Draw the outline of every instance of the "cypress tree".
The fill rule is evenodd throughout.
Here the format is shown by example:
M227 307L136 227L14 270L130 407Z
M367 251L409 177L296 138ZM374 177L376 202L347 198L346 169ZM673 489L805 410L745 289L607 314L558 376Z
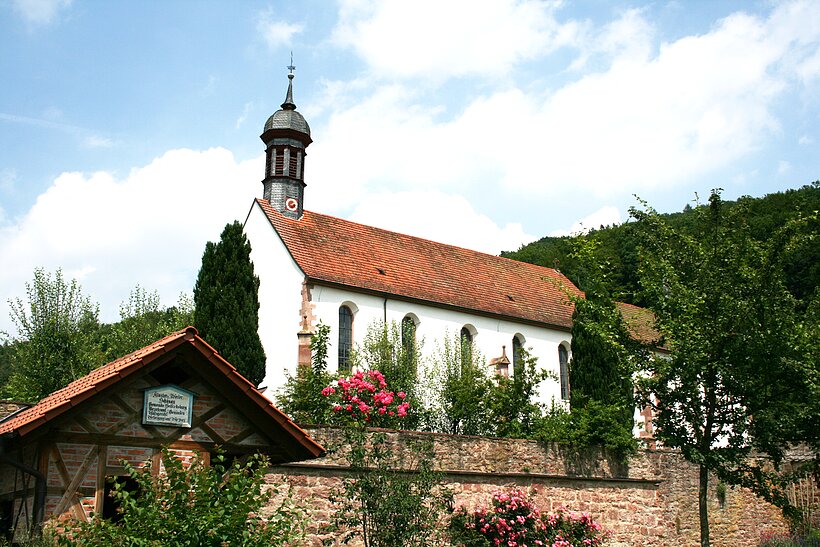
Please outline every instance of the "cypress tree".
M194 323L200 334L207 342L216 348L225 359L236 367L239 372L256 386L264 379L266 358L258 333L258 315L259 303L258 296L259 278L255 275L250 256L251 247L239 222L235 221L226 225L218 243L208 242L203 255L202 262L194 290Z

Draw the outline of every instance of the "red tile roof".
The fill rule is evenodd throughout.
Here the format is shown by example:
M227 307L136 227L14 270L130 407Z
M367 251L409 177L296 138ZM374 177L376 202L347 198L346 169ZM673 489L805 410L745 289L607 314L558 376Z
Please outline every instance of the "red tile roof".
M298 220L287 218L273 209L266 200L255 200L284 242L294 260L311 281L376 292L438 305L505 317L567 329L571 328L573 307L567 296L582 294L566 277L556 270L474 251L364 225L308 211Z
M658 342L660 338L660 334L655 328L655 317L652 311L648 309L621 302L615 302L616 306L620 312L632 337L644 343L654 343ZM655 349L664 350L664 348L660 347Z
M98 368L63 388L47 396L34 405L11 416L0 424L0 436L23 437L121 380L132 375L169 352L185 344L190 344L229 381L220 387L241 391L301 446L302 460L322 455L326 451L279 410L212 347L199 337L195 328L189 326L132 353Z

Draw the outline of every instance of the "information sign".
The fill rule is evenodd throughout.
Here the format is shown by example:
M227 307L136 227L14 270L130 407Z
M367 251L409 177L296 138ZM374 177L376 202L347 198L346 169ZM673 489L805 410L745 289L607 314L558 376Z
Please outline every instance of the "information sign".
M180 427L191 427L194 393L174 385L167 385L145 389L144 394L144 403L142 423L148 425L166 425Z

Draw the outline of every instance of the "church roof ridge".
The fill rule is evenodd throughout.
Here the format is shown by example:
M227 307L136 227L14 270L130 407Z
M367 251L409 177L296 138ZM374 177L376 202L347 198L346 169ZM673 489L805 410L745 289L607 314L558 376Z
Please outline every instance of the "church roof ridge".
M257 203L281 238L292 257L308 278L316 281L346 286L356 289L388 294L429 303L549 325L567 330L571 329L573 308L568 296L583 294L569 279L555 269L522 262L486 253L308 211L298 220L288 218L274 210L266 200L256 199Z

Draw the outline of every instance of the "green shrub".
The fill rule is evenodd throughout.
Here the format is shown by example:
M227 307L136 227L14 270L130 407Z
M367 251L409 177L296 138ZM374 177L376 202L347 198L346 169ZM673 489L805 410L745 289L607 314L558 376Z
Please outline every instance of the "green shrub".
M556 442L570 445L579 449L598 446L605 448L621 461L625 460L637 451L638 444L632 433L622 426L623 409L615 405L608 405L592 399L585 407L574 409L569 413L560 408L555 407L541 419L534 437L543 442Z
M327 402L321 394L321 390L335 377L327 371L327 361L330 327L320 322L311 338L311 366L299 366L296 375L292 376L288 375L287 381L281 392L277 394L277 406L294 420L304 424L322 424L329 423L330 414Z
M65 546L96 545L123 546L220 546L278 546L298 544L304 537L306 521L303 510L294 503L289 491L272 510L266 506L276 490L263 487L266 460L262 455L253 455L245 464L236 458L230 466L223 454L216 454L210 466L197 457L187 469L168 449L161 454L164 473L152 475L150 464L139 470L124 461L128 474L138 486L138 492L129 491L123 482L115 482L113 495L119 506L121 519L116 523L96 515L88 522L68 522L68 533L58 537L58 545Z

